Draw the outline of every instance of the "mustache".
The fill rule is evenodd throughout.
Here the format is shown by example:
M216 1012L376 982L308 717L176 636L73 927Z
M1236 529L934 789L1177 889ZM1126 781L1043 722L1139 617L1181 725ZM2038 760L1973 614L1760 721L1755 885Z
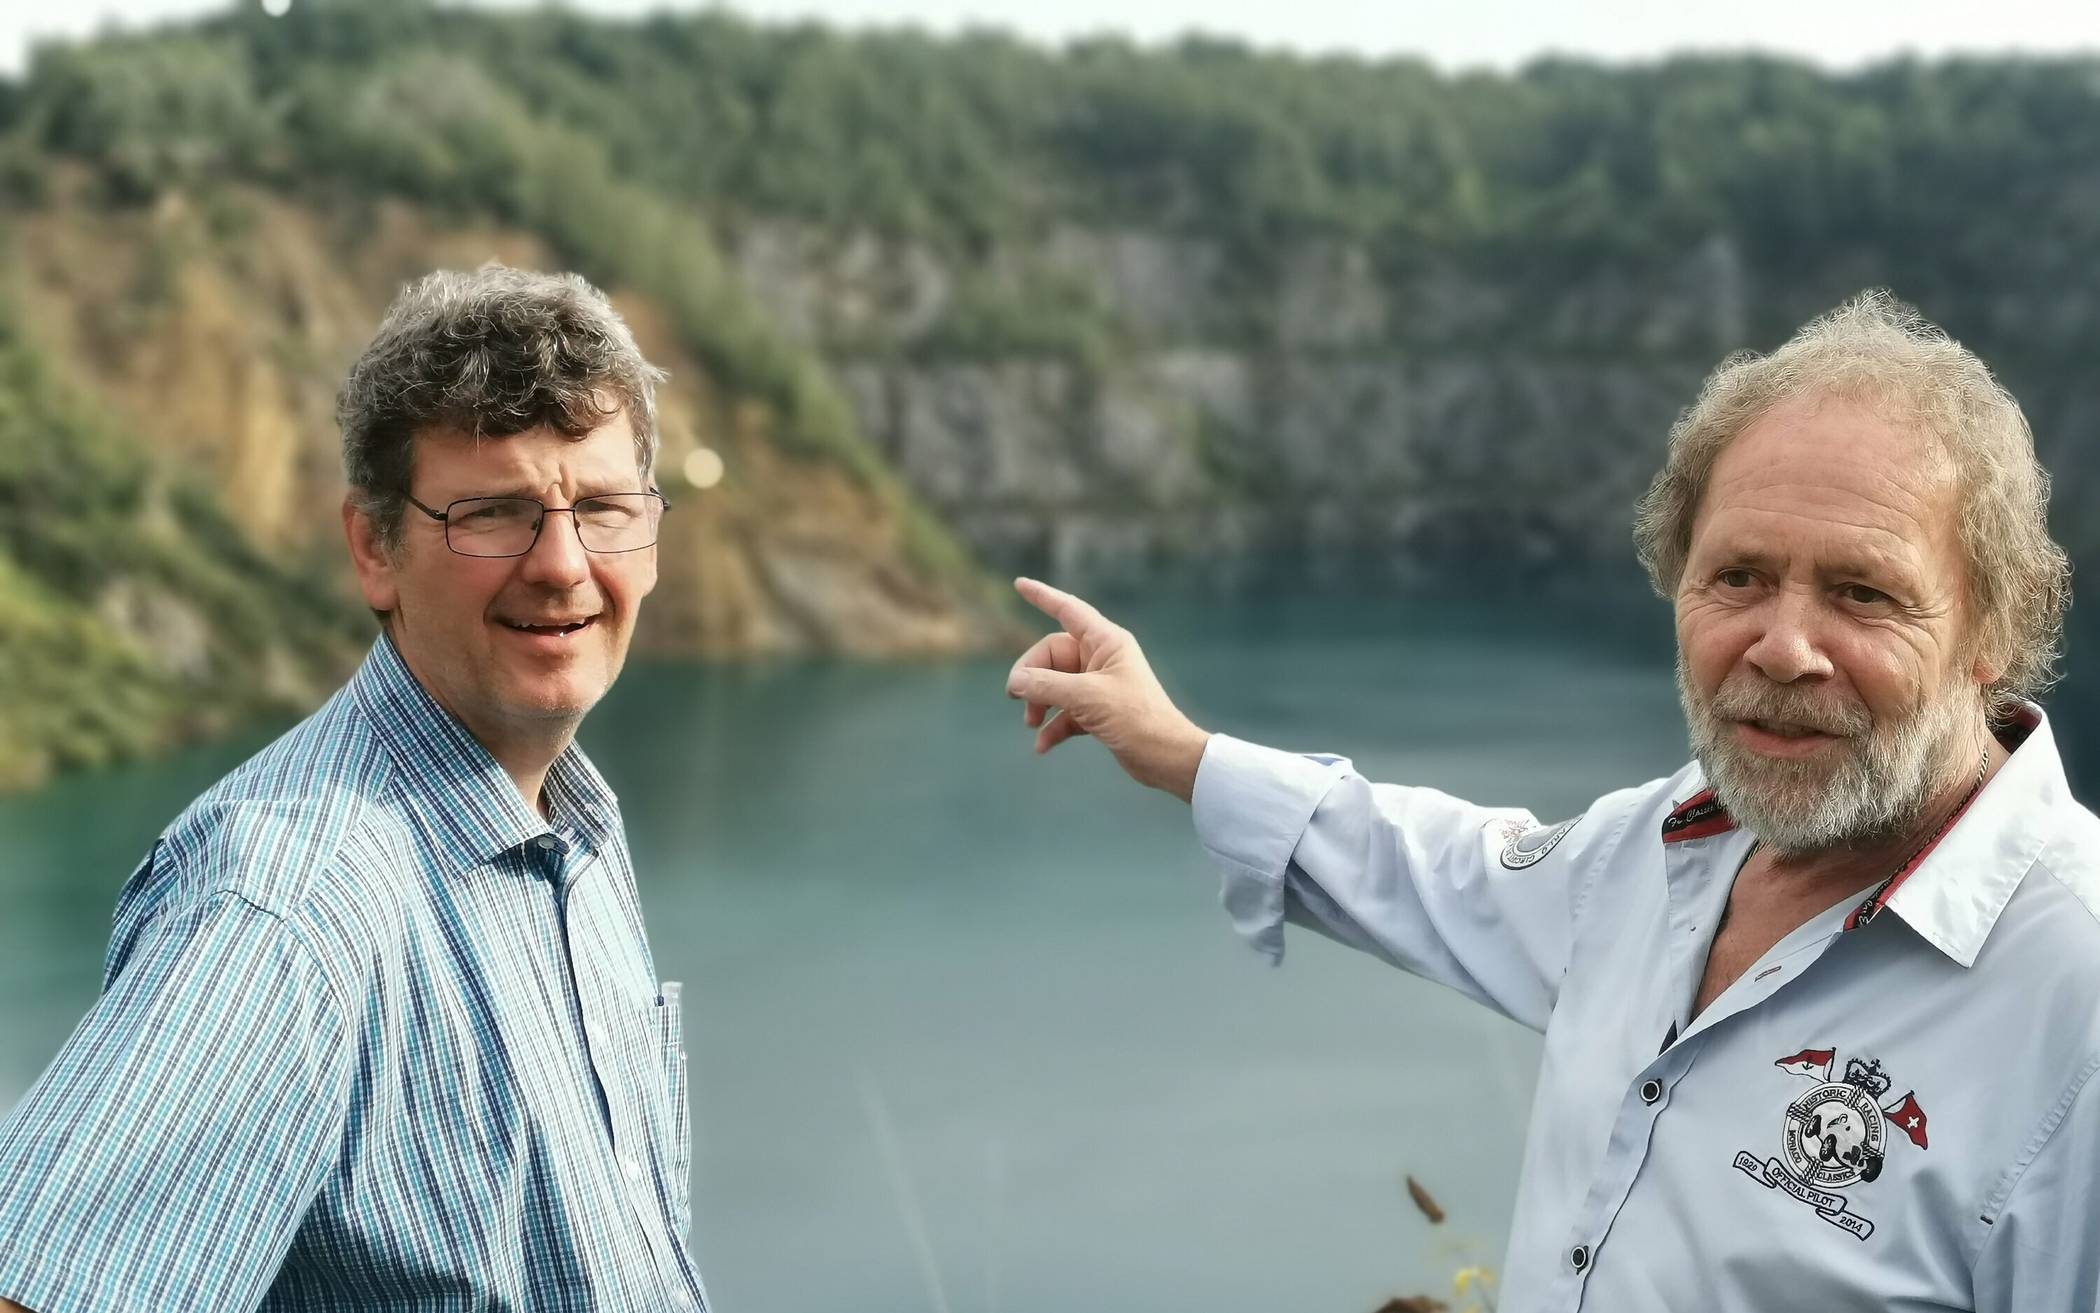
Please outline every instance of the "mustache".
M1789 723L1839 737L1854 738L1864 736L1871 728L1871 718L1862 705L1827 700L1805 690L1774 684L1731 680L1717 690L1708 708L1712 714L1732 721L1755 720Z

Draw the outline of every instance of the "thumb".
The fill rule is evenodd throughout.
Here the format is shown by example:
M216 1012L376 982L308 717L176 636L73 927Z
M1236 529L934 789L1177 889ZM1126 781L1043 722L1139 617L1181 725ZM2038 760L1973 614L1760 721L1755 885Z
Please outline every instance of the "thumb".
M1041 705L1071 708L1087 698L1089 676L1060 672L1037 667L1025 667L1010 673L1006 688L1010 697Z

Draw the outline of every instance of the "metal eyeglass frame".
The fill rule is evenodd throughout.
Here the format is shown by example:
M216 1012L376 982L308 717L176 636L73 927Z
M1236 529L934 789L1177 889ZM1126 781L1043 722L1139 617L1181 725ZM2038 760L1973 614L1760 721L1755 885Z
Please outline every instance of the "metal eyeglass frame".
M559 513L577 514L574 506L559 508L549 507L537 498L509 495L482 495L455 499L447 503L444 511L434 510L410 494L403 492L404 500L431 519L445 525L445 540L449 551L470 559L513 559L529 554L536 546L548 515ZM532 539L522 551L492 555L463 552L450 542L451 515L453 508L465 503L497 500L532 502L540 507L540 515L534 526ZM614 555L643 550L656 545L656 539L637 547L607 551L590 548L584 541L579 527L577 542L582 549L593 554ZM599 496L654 496L660 504L660 515L673 506L657 488L617 494L599 494ZM579 500L590 501L594 497L586 497Z

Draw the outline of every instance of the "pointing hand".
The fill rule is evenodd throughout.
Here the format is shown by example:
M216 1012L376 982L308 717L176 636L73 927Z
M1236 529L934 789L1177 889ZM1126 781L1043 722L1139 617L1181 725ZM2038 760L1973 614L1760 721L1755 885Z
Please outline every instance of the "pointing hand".
M1162 688L1134 637L1081 598L1024 577L1014 585L1024 599L1059 622L1061 630L1044 637L1018 659L1007 678L1008 696L1025 701L1024 724L1037 729L1036 751L1046 752L1074 735L1089 735L1100 741L1134 780L1189 801L1208 736L1182 714Z

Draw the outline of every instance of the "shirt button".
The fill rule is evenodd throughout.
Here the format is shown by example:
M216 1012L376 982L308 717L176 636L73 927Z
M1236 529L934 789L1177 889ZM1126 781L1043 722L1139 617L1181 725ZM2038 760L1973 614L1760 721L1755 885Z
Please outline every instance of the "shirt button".
M640 1165L631 1158L624 1161L624 1167L625 1173L630 1181L640 1181L642 1177L642 1171Z
M551 836L544 835L538 838L537 843L538 847L544 851L552 851L556 846L556 840Z
M1588 1265L1590 1255L1587 1246L1578 1245L1570 1252L1569 1259L1572 1267L1577 1273L1585 1270Z
M1641 1088L1640 1095L1645 1104L1653 1105L1658 1102L1663 1093L1663 1087L1660 1081L1649 1079Z

